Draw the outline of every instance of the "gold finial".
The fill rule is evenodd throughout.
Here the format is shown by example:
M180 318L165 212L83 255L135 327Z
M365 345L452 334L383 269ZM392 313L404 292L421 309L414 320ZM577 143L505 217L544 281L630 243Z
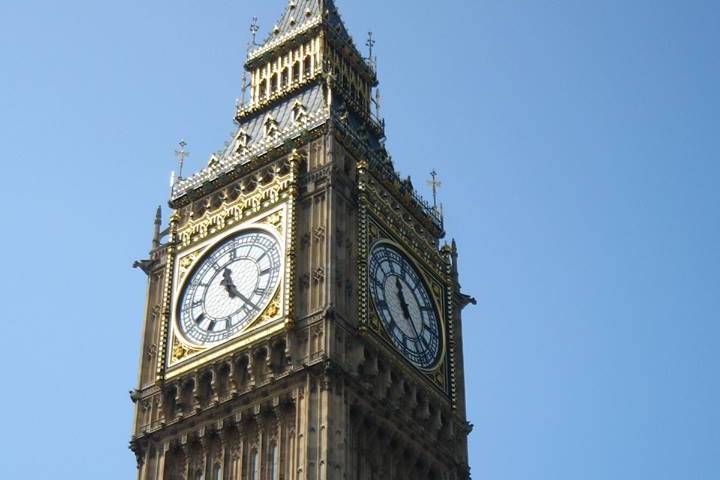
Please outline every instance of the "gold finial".
M434 169L430 174L432 179L428 181L428 185L432 187L433 203L433 208L437 211L437 193L438 189L442 186L441 182L437 180L438 174Z
M256 42L256 36L259 29L258 21L258 17L253 17L252 22L250 27L250 31L252 36L251 46L253 46L257 45Z
M372 63L373 55L373 47L375 46L376 42L373 37L373 33L372 32L368 32L368 38L366 42L366 46L368 46L369 50L369 54L368 58Z
M187 144L183 139L179 143L180 149L175 151L175 155L178 159L179 170L178 174L178 178L182 178L183 169L185 158L189 157L190 153L185 150Z

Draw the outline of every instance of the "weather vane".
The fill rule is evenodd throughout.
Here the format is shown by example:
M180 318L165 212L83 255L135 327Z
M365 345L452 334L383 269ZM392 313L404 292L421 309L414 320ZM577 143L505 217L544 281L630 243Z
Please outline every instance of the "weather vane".
M185 158L189 157L190 153L185 150L187 144L184 140L180 140L179 145L180 149L175 151L175 155L178 159L179 170L178 177L182 178L183 169Z
M437 190L441 187L442 183L437 180L438 174L434 169L430 174L432 179L428 181L428 185L432 187L433 203L433 208L437 210Z

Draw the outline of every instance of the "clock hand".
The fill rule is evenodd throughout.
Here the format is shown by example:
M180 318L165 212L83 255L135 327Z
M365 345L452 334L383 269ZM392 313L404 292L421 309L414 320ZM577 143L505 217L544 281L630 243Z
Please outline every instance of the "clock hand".
M232 272L229 268L225 268L223 275L223 279L219 284L225 288L230 298L235 298L238 294L237 289L232 279Z
M409 306L405 298L401 281L400 281L399 277L396 277L396 285L398 289L398 297L401 303L401 307L403 311L403 314L406 319L411 325L416 336L418 338L422 339L411 317L409 310Z
M258 306L256 305L249 299L239 292L232 279L232 271L228 268L226 268L223 273L223 279L219 285L224 286L230 298L239 298L245 303L249 305L254 310L258 310Z
M408 320L412 319L411 318L408 305L404 295L402 284L400 281L399 277L396 277L396 286L398 290L397 294L400 301L402 310L403 312L403 316Z

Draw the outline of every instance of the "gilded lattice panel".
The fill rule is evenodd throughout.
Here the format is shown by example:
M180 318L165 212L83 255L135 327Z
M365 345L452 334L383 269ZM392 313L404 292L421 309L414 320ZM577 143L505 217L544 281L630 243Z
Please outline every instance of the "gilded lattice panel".
M207 225L228 225L224 229L216 231L202 242L197 241L200 237L185 236L190 245L178 254L172 289L172 300L168 333L170 341L168 346L167 363L167 376L172 377L197 365L221 356L234 349L240 348L261 338L275 334L285 328L284 318L288 315L289 309L285 302L288 285L288 268L294 261L291 250L288 246L292 244L290 222L293 208L290 202L283 202L252 217L246 217L245 221L232 224L214 223L223 216L216 212L210 212L202 219L203 225L199 222L190 222L184 226L184 232L210 232ZM283 246L284 258L284 275L270 302L258 316L234 338L220 345L205 347L193 345L184 339L177 326L177 317L178 303L183 287L192 271L203 261L205 255L225 238L247 230L259 230L268 232L275 236ZM236 211L231 204L225 211Z

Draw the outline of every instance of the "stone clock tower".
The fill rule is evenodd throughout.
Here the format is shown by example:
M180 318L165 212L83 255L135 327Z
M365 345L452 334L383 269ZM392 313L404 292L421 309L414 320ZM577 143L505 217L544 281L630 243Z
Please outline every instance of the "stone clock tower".
M439 211L418 198L410 181L400 178L384 146L384 123L378 118L379 100L374 62L359 54L332 0L292 0L262 46L252 43L245 66L249 78L249 100L239 102L235 117L237 131L224 150L211 156L205 169L187 178L176 178L171 192L169 225L163 230L158 215L150 258L138 263L149 278L138 384L132 395L136 410L131 447L137 458L139 480L457 480L469 478L461 322L460 311L472 300L459 292L456 245L440 244L445 232Z

